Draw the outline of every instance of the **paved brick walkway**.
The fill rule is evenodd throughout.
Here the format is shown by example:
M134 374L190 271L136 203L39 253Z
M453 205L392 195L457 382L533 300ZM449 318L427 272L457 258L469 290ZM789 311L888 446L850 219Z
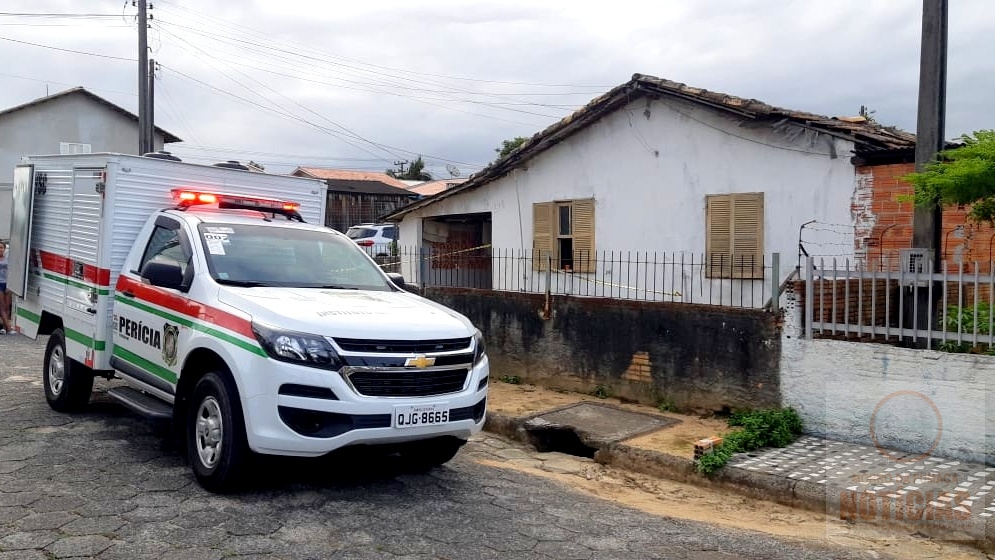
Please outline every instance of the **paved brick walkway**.
M804 437L785 448L735 456L727 466L756 473L788 478L800 484L821 486L827 497L827 510L856 520L860 519L920 523L925 527L943 526L954 529L962 529L970 524L983 533L995 513L995 468L932 456L918 457L890 450L811 437Z

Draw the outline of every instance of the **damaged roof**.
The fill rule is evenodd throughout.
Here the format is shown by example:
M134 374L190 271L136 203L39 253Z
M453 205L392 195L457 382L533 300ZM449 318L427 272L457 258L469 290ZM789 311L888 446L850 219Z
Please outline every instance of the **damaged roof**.
M404 207L383 217L384 220L395 220L410 212L462 192L477 188L501 177L523 163L597 121L604 116L640 97L661 98L665 97L678 98L774 126L790 123L854 142L857 154L887 153L899 150L914 149L916 138L914 134L892 127L886 127L863 117L831 117L776 107L754 99L746 99L719 92L715 92L652 76L637 73L627 82L592 100L580 109L536 134L511 153L492 163L460 185Z

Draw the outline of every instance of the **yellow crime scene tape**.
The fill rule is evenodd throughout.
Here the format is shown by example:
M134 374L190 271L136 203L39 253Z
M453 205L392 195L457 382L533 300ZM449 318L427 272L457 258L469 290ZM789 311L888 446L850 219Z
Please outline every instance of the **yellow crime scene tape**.
M579 276L580 273L568 273L572 277L582 281L608 287L628 290L650 294L674 297L683 297L683 293L679 291L670 291L652 290L644 288L635 287ZM394 266L444 258L464 253L475 251L492 247L491 243L451 252L425 257L420 257L383 263L379 266ZM512 257L524 260L530 260L525 257ZM557 270L556 273L566 275L567 273Z

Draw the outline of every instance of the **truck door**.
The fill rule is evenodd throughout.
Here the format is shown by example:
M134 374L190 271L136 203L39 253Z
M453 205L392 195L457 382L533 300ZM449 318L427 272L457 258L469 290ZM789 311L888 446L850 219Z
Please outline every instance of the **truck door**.
M92 364L93 350L103 351L107 341L103 339L104 328L98 329L97 298L101 289L106 296L108 292L109 274L101 274L98 256L100 249L100 229L103 201L104 168L73 168L72 205L68 253L63 272L66 274L64 327L67 339L67 352L69 356L83 363Z
M142 272L148 263L154 262L179 265L184 280L192 276L191 249L189 239L178 221L159 215L138 263L130 263L121 271L116 289L113 336L114 344L112 366L123 373L153 388L170 395L174 394L181 364L177 363L180 323L175 309L184 307L188 300L177 290L158 287L142 281Z

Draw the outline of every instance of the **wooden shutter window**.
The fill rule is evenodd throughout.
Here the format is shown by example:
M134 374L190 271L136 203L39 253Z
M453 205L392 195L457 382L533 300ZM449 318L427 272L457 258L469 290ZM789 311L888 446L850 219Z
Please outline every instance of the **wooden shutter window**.
M533 270L538 270L542 271L547 269L548 261L552 254L554 236L552 231L553 219L553 204L549 202L533 204L533 259L532 266Z
M728 261L732 246L732 199L730 195L714 195L706 198L706 277L715 278L727 277L731 267Z
M717 278L733 278L750 279L763 278L763 249L764 205L763 192L725 195L711 195L706 200L706 277Z
M763 278L763 240L764 202L762 193L736 194L733 199L733 241L732 245L733 263L733 277L749 279Z
M595 241L595 199L576 200L572 203L573 225L572 229L573 243L573 257L574 269L580 273L594 273L596 268Z

